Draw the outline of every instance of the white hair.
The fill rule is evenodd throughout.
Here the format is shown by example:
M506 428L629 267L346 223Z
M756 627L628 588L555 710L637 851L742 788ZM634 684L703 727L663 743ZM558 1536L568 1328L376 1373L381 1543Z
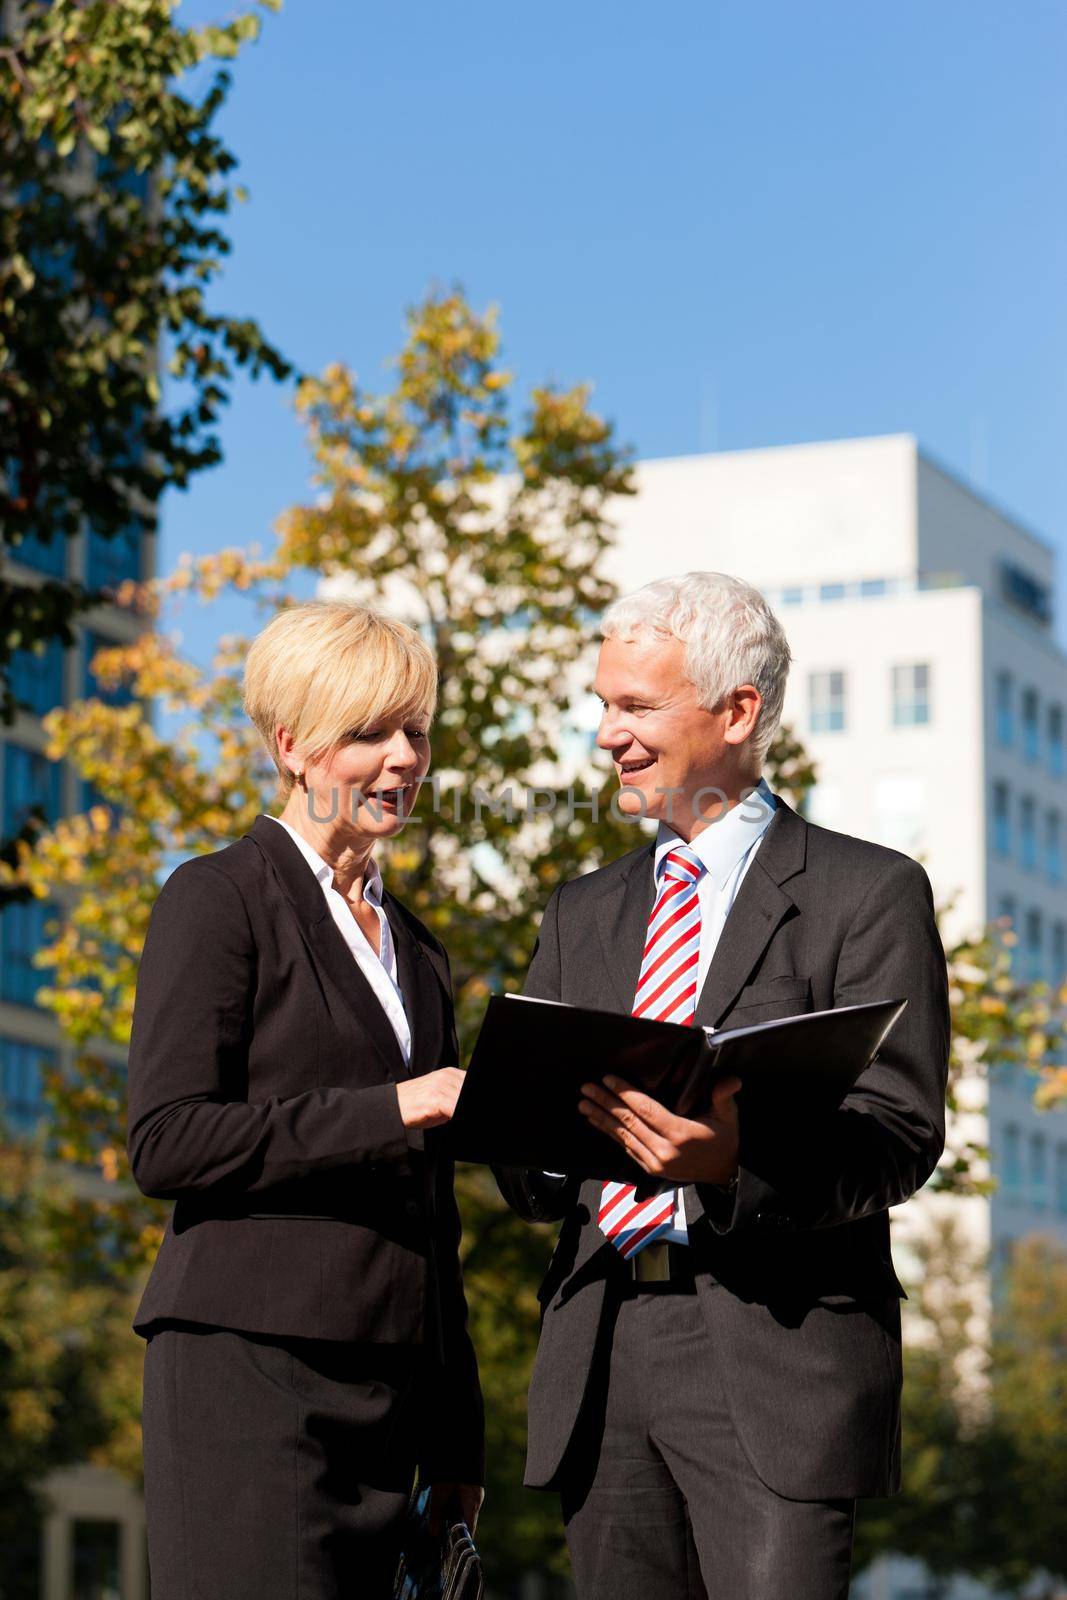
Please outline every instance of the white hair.
M700 705L711 710L725 694L749 682L761 693L762 705L750 743L760 763L764 760L780 720L791 656L784 629L761 594L743 580L718 572L692 572L685 575L657 580L614 602L603 615L601 636L630 642L639 630L649 630L656 638L676 638L685 645L684 672L697 689Z

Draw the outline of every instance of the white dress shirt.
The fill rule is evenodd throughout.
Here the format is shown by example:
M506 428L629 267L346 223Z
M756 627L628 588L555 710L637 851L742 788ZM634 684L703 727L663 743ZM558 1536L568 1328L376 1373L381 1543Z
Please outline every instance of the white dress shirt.
M773 794L762 777L755 792L696 835L689 846L706 868L697 885L701 922L697 983L698 999L716 948L743 879L772 820L776 804ZM654 864L655 882L658 893L666 854L679 843L679 836L665 823L661 823L657 833ZM672 1228L659 1237L668 1242L689 1243L681 1186L675 1190L675 1213Z
M406 1065L411 1063L411 1031L398 981L396 954L390 926L382 904L382 880L380 870L372 857L368 860L363 883L363 899L375 912L379 923L380 955L376 953L356 920L348 903L333 884L333 870L295 829L281 818L271 817L294 841L318 881L330 912L348 947L383 1008L396 1036Z

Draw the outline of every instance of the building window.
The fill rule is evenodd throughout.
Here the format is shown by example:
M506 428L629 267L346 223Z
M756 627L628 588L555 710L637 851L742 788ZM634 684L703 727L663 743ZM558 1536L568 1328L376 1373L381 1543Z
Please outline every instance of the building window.
M71 1544L72 1581L70 1590L71 1600L120 1600L120 1548L121 1528L117 1522L103 1519L78 1519L72 1523Z
M1005 601L1037 623L1046 626L1051 623L1052 615L1051 591L1048 586L1023 569L1005 561L1000 563L1001 595Z
M845 725L845 675L843 671L835 670L809 674L809 724L811 733L843 731Z
M47 576L62 578L66 576L67 537L57 532L47 543L34 534L29 534L18 544L9 546L10 556L17 562Z
M1001 1180L1004 1192L1011 1197L1019 1196L1022 1186L1021 1151L1019 1128L1013 1124L1005 1126L1003 1133L1003 1146L1001 1170Z
M1024 758L1030 762L1038 762L1040 753L1039 710L1037 690L1027 687L1022 696L1022 720L1023 750Z
M63 704L64 649L60 639L51 639L41 653L28 649L19 649L12 652L9 679L12 693L22 708L39 717Z
M1045 870L1051 882L1057 884L1062 881L1063 873L1062 844L1062 823L1060 813L1051 809L1046 816L1046 833Z
M822 602L842 600L846 597L846 587L844 583L838 582L828 582L820 585L819 598Z
M92 661L99 650L118 647L121 642L110 639L96 633L88 632L85 637L85 663L83 692L86 698L95 698L112 707L120 707L130 705L134 699L133 687L126 681L114 688L104 688L92 669Z
M911 726L927 724L930 720L930 667L925 663L895 666L892 670L892 693L893 709L892 718L894 726Z
M1060 1144L1057 1148L1055 1158L1055 1202L1058 1215L1067 1216L1067 1144Z
M1063 707L1058 706L1049 706L1047 723L1048 737L1048 758L1050 771L1053 776L1063 776L1065 771L1064 717Z
M1027 796L1022 799L1020 807L1020 863L1023 868L1033 870L1037 865L1036 805L1033 797Z
M860 597L864 599L883 597L887 594L887 584L884 578L860 580Z
M1058 920L1051 927L1051 977L1054 985L1059 986L1067 979L1067 923Z
M90 528L88 543L86 583L91 590L114 589L128 579L139 583L141 575L141 524L137 519L132 519L124 528L107 538Z
M42 1071L54 1069L56 1062L55 1051L21 1040L0 1036L0 1094L2 1098L2 1113L6 1123L17 1131L29 1131L38 1122L44 1111Z
M1031 1134L1029 1141L1029 1202L1034 1208L1043 1209L1047 1203L1047 1184L1048 1180L1047 1159L1047 1142L1044 1133L1035 1132Z
M42 811L46 823L51 824L58 820L61 807L61 769L59 764L50 760L42 753L8 741L3 747L4 785L3 824L5 837L10 838L21 830L35 805Z
M1011 857L1012 848L1009 789L1006 782L1000 781L993 784L993 846L996 853L1003 858Z
M1038 982L1044 978L1043 942L1043 919L1041 911L1035 907L1026 912L1025 929L1026 974L1029 981Z
M19 543L7 545L7 552L13 560L47 576L61 578L65 576L68 540L66 535L56 531L47 543L35 533L26 534ZM8 457L3 470L11 494L18 495L21 473L18 458Z
M1014 742L1014 694L1011 674L1007 672L998 672L995 683L995 708L996 730L998 742L1004 746L1011 746Z
M3 944L0 959L0 998L13 1003L29 1006L35 1005L37 990L49 981L48 973L34 966L33 958L47 941L46 930L49 923L57 914L57 906L47 901L34 900L24 903L10 903L0 915L0 938Z

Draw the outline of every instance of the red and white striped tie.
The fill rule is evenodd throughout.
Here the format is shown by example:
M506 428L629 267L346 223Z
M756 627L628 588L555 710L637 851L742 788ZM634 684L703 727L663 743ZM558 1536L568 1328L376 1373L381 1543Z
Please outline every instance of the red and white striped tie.
M632 1015L691 1025L696 1009L701 922L697 885L706 868L688 845L680 844L667 853L662 872L662 884L651 913ZM598 1226L626 1260L671 1228L676 1204L676 1187L664 1187L649 1199L638 1202L634 1185L611 1182L603 1184Z

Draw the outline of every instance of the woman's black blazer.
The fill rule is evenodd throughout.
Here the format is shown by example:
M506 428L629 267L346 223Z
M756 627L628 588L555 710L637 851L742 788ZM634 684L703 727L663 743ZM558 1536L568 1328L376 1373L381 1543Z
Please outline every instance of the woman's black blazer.
M436 1153L433 1136L403 1128L394 1087L408 1072L388 1018L330 915L321 887L291 837L274 821L262 816L236 844L181 865L166 882L152 911L140 969L129 1057L128 1147L133 1175L144 1193L177 1202L133 1325L142 1334L162 1319L176 1318L261 1334L426 1347L438 1415L431 1430L443 1453L422 1468L455 1481L481 1482L481 1403L458 1258L459 1228L451 1162ZM387 893L383 904L396 943L398 975L412 1032L411 1076L458 1063L448 957L426 927Z

